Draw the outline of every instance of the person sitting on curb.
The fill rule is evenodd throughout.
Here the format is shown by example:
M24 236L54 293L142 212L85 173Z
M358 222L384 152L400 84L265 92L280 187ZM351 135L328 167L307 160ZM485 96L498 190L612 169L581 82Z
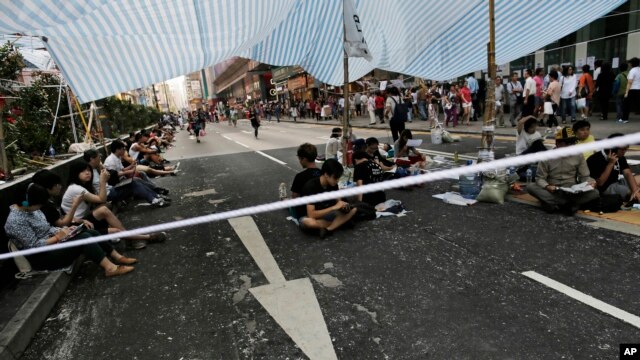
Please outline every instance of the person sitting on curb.
M624 147L614 148L600 151L594 154L587 159L587 163L592 177L596 179L597 188L601 194L611 195L618 194L624 202L634 200L640 203L640 175L634 176L626 160L625 155L628 149L628 145ZM614 133L607 138L613 138L623 136L621 133ZM619 175L623 175L623 178L619 179Z
M520 119L517 124L516 149L516 155L522 155L546 150L542 136L537 130L538 126L538 122L536 116L528 116Z
M536 182L527 185L527 192L539 200L540 200L542 207L546 212L551 213L561 210L566 214L572 216L582 205L599 198L599 193L595 189L596 184L595 180L590 177L589 169L587 163L582 155L576 155L539 162L536 175ZM570 146L575 144L576 138L571 128L565 127L556 132L556 147L559 148ZM561 190L561 186L569 188L577 184L576 177L579 177L579 183L587 182L593 189L588 191L580 192L575 194Z
M594 136L590 134L590 123L586 120L579 120L572 125L572 129L576 137L576 144L582 144L586 143L595 142ZM594 150L584 151L583 155L586 161L593 153L594 155Z
M302 195L304 187L309 180L320 177L321 173L320 169L317 168L315 161L317 154L317 147L309 143L304 143L299 146L297 150L297 156L300 164L304 170L297 174L294 178L291 188L292 198L296 198ZM293 209L293 216L299 220L307 214L306 209L306 205L302 205Z
M354 170L354 181L357 186L361 186L379 182L384 180L383 176L384 172L378 164L373 161L365 151L356 151L353 156L355 165ZM358 201L365 202L374 207L377 205L386 201L386 196L384 191L380 190L380 191L373 192L357 195Z
M158 186L143 172L140 172L142 167L154 172L158 171L144 165L136 165L135 163L126 161L125 157L129 157L126 151L126 145L120 141L113 141L109 147L111 153L105 160L103 166L108 170L112 170L116 171L119 179L126 177L132 177L135 181L139 181L148 188L161 195L168 195L169 190ZM84 160L91 164L94 158L90 152ZM128 164L125 167L125 161Z
M135 142L131 146L128 152L131 158L139 164L144 165L149 165L147 158L146 160L148 154L156 153L159 151L152 149L148 148L146 145L149 139L148 135L144 132L140 132L135 135Z
M63 196L61 205L62 209L65 213L70 213L74 201L79 195L84 200L73 214L73 217L89 220L94 225L96 229L106 229L105 231L109 233L124 231L125 229L121 222L105 204L107 200L107 182L110 176L108 171L104 168L99 174L99 181L97 194L93 192L92 179L94 173L91 166L87 163L83 161L76 161L70 165L69 185ZM133 236L128 239L128 246L135 249L141 249L146 247L146 242L162 242L166 240L166 233L163 232L150 235L139 235Z
M133 197L145 200L152 205L158 207L164 207L170 205L170 200L162 197L154 190L155 184L140 181L131 181L127 183L120 181L119 171L115 163L113 169L106 170L114 172L113 178L109 177L110 181L106 184L107 196L106 201L118 202ZM96 194L100 194L100 173L105 168L101 162L100 154L94 149L86 150L83 157L92 170L92 182L93 190ZM113 156L108 163L114 163ZM116 149L116 153L121 150ZM162 192L166 193L163 188ZM114 145L115 149L118 145Z
M306 215L300 219L300 225L302 229L318 229L320 238L323 239L329 236L340 227L351 220L358 210L352 207L346 202L339 199L333 199L306 205ZM321 176L310 180L304 186L302 195L307 196L338 190L337 182L342 175L344 170L341 164L336 159L327 159L324 163L321 170Z
M23 250L51 245L64 241L74 228L61 228L50 225L45 216L40 209L48 201L49 195L46 189L36 184L30 184L26 191L25 201L21 204L12 205L4 228L8 238L18 249ZM104 269L106 277L123 275L134 270L131 265L137 262L137 259L125 257L112 248L108 242L102 242L40 253L26 256L34 270L55 270L68 267L82 254ZM88 238L99 234L91 230L84 230L68 241ZM113 261L106 256L112 257Z

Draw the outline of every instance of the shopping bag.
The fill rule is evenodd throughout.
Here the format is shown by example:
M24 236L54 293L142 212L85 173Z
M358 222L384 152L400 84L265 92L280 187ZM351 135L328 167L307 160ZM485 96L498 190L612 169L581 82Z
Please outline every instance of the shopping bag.
M549 101L544 103L544 114L549 115L553 115L554 111L553 110L553 103Z
M577 109L582 109L586 107L586 98L578 98L576 102Z
M201 129L199 133L199 137L203 137L206 136L206 133L204 129Z

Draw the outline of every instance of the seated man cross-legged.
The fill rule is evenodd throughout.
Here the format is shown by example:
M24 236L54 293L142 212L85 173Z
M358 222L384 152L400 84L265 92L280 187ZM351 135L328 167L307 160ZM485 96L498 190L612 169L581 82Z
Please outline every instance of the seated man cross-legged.
M357 209L351 207L348 203L338 199L329 200L306 205L306 216L300 217L300 226L304 229L318 229L320 232L320 237L324 239L341 226L348 222L356 213ZM327 159L324 163L321 170L321 176L310 180L304 186L302 195L307 196L338 190L337 182L342 175L344 170L341 164L336 159Z
M561 210L568 215L573 215L582 205L599 198L599 192L595 190L596 182L590 176L589 169L585 160L582 154L559 158L539 162L536 177L536 182L531 184L527 184L527 191L541 202L543 209L549 213ZM576 138L571 128L566 127L556 132L556 143L557 149L575 144ZM569 188L579 183L586 182L594 189L587 191L575 193L566 192L559 188L564 187ZM575 180L579 177L579 182Z
M622 200L626 202L631 200L640 201L640 175L634 176L627 162L625 155L629 146L623 147L603 150L590 156L587 161L591 174L595 179L599 190L601 194L612 195L616 194L620 196ZM623 134L617 133L609 136L609 138L613 138L623 136ZM621 174L623 177L619 178Z

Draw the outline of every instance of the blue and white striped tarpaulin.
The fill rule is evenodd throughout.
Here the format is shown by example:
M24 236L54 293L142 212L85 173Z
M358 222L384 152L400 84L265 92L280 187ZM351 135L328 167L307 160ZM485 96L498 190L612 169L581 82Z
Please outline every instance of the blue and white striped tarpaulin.
M234 56L249 58L272 65L300 65L318 80L333 85L343 84L343 39L342 0L0 0L0 33L11 34L18 33L45 37L47 48L81 102L87 102L196 71ZM360 58L349 59L350 82L377 68L437 80L448 79L487 67L488 17L488 0L353 0L373 59L372 63ZM626 0L566 0L544 1L495 0L496 62L502 64L530 53L586 25L622 4Z

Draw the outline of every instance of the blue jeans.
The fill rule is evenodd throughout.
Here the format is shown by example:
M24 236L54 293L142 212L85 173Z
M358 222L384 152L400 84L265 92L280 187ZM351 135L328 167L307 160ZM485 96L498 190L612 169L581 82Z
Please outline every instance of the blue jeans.
M150 203L157 197L157 193L150 189L146 186L137 181L133 181L127 185L122 186L118 187L113 187L109 192L107 198L110 201L116 201L125 200L131 196L142 199Z
M616 107L616 111L617 115L616 119L625 119L623 118L624 106L624 95L616 95L615 97Z
M427 114L426 105L426 101L422 100L421 100L419 101L418 102L418 106L420 118L423 121L427 121L428 117Z
M562 121L565 121L567 113L569 113L571 117L571 121L575 121L576 117L576 102L575 97L571 97L573 98L561 98L560 114L561 114Z

